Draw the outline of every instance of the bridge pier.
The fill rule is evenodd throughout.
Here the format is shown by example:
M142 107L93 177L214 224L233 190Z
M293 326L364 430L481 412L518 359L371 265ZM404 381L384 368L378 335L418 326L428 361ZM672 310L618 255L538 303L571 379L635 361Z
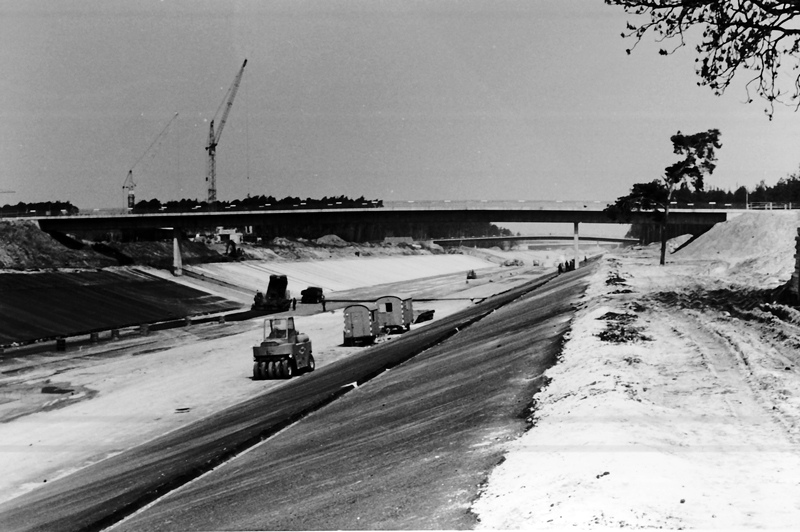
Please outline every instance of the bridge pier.
M176 276L182 276L182 260L180 246L180 242L181 232L178 227L173 227L173 274Z
M579 250L579 222L574 222L574 234L573 238L574 244L574 263L576 269L580 267Z

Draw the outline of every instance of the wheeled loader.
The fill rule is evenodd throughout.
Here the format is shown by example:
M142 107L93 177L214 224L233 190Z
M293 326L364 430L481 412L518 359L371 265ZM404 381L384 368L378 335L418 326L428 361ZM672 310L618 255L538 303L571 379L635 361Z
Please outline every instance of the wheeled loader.
M264 320L263 331L263 339L260 345L253 346L253 354L254 358L253 375L254 380L273 379L287 379L300 372L306 371L310 372L315 369L315 362L312 353L312 345L308 336L296 330L293 317Z

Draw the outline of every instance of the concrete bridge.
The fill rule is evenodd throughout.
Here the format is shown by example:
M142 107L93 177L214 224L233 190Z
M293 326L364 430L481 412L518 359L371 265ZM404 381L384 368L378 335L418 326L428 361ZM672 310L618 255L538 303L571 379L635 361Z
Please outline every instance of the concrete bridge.
M506 243L513 242L557 241L572 241L575 236L539 235L521 235L517 236L472 237L444 239L434 239L433 242L444 247L477 244L481 244L487 246L501 246ZM635 238L607 237L583 235L579 239L584 242L607 243L612 243L624 245L638 244L639 240Z
M387 202L384 207L374 208L265 210L252 211L194 212L144 214L132 214L93 212L85 215L33 217L44 231L76 232L81 231L159 228L172 228L174 232L175 273L180 276L182 266L179 243L180 230L196 230L215 227L234 227L297 224L378 224L404 222L417 223L457 223L461 222L512 223L573 223L576 254L579 238L579 223L653 223L647 214L634 214L628 221L612 220L602 211L609 202L593 201L581 202L541 201L431 201ZM670 223L711 225L726 220L730 211L723 209L675 209L670 213Z

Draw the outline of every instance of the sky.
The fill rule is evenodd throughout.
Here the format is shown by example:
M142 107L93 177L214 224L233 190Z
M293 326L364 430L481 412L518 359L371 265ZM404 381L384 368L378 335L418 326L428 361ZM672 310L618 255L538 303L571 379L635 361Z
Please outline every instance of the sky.
M0 5L0 186L0 204L66 199L82 209L124 206L124 179L132 169L137 199L206 199L207 130L245 58L243 79L217 148L217 196L222 201L257 195L320 197L342 195L387 200L615 200L635 183L656 179L675 159L669 139L672 134L720 129L722 145L716 171L705 183L725 189L775 182L800 168L800 113L780 107L769 122L761 100L747 105L743 74L721 98L698 84L691 48L662 58L651 35L628 56L632 43L619 35L635 17L597 0L263 0L256 1L152 0L1 0ZM176 111L179 117L158 137Z

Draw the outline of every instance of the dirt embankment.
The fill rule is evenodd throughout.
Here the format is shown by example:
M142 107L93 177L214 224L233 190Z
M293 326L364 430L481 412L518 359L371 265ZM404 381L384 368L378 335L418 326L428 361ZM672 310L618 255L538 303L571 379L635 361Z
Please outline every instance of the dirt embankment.
M491 475L487 486L472 509L480 518L479 529L604 528L794 529L800 517L798 474L800 470L800 403L797 392L800 387L800 314L797 309L772 302L776 289L789 280L797 225L795 214L746 214L718 226L668 258L666 266L658 266L658 246L631 249L604 258L578 310L558 364L546 372L547 387L535 397L529 420L533 429L510 445L506 460Z
M18 221L0 221L0 269L28 270L60 268L99 268L117 265L117 261L88 248L84 249L71 249L40 229L35 222L24 220Z
M173 244L172 240L129 242L88 242L69 235L47 233L41 230L35 222L24 220L0 221L0 269L27 270L69 268L101 268L113 266L144 265L162 269L169 268L173 265ZM236 254L232 254L225 243L209 244L187 240L181 241L181 255L184 264L194 264L246 260L283 261L314 260L379 256L426 255L444 252L438 246L402 243L398 244L380 243L351 244L334 235L327 235L315 240L277 238L263 245L240 244Z

